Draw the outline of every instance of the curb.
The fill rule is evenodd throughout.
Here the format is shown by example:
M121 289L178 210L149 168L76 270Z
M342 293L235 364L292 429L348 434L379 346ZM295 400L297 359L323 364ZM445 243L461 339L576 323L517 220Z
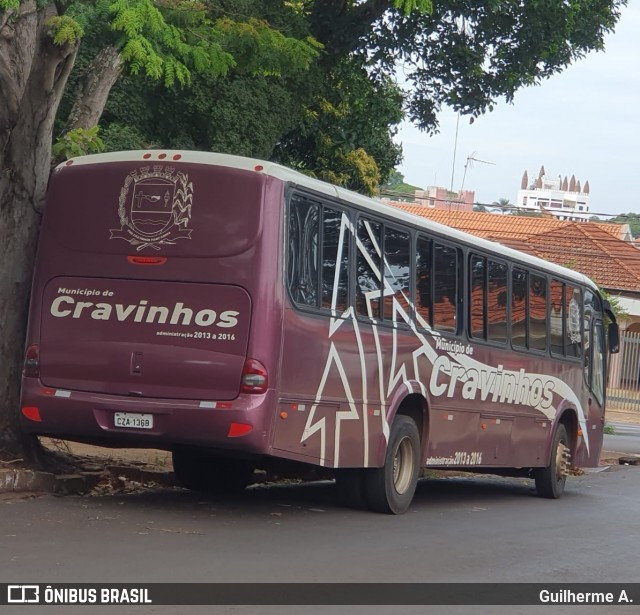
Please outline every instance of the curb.
M143 484L155 483L164 486L175 486L175 481L172 473L146 470L124 466L108 466L106 471L84 472L74 474L58 475L46 472L19 468L15 469L0 469L0 494L7 493L15 493L36 492L63 495L84 494L89 492L101 483L114 484L123 486L128 482Z

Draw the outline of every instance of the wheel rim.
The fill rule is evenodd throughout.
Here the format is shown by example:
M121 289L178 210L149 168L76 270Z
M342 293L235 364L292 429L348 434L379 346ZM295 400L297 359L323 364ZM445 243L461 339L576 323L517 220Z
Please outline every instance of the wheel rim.
M404 494L409 488L412 482L414 470L414 462L413 447L410 437L405 437L399 443L394 456L393 465L393 479L395 490L400 494Z
M570 449L563 440L559 440L556 452L556 479L558 483L564 480L568 474L570 453Z

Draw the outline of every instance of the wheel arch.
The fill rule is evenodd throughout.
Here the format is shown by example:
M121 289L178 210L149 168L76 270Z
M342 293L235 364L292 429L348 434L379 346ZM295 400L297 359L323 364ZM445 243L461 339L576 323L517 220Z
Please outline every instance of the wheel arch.
M572 406L567 406L559 412L557 418L553 423L553 428L548 435L544 460L545 464L549 464L553 453L552 448L554 437L559 425L564 425L569 441L569 446L572 460L574 458L577 450L579 422L576 409Z
M429 428L429 407L427 399L421 394L405 389L404 393L396 395L392 401L387 417L389 428L397 415L402 415L411 418L416 424L420 438L421 447L420 462L423 465L426 458ZM377 452L375 458L375 466L380 467L384 462L387 445L387 438L383 435L380 440Z

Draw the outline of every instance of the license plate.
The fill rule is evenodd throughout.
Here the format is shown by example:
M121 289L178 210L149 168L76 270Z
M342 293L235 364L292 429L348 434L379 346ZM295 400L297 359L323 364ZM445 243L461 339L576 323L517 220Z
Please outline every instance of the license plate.
M151 414L136 413L116 412L114 418L115 426L120 427L140 429L153 429L153 415Z

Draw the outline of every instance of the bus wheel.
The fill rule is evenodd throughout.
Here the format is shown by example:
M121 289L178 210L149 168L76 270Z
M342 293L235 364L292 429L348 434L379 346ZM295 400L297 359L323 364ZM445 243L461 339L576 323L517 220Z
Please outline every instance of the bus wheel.
M415 493L420 466L420 436L415 423L409 416L397 415L393 422L383 468L369 469L362 474L366 500L371 510L389 514L403 514L409 507Z
M538 495L545 498L556 499L562 495L565 485L570 465L571 455L566 427L562 424L559 424L556 429L553 442L550 463L547 467L535 469L534 474L536 490Z
M253 474L254 468L252 464L245 460L220 457L208 452L198 451L190 451L186 449L175 449L172 454L174 473L179 484L184 487L191 490L219 493L237 493L241 491L248 485Z

